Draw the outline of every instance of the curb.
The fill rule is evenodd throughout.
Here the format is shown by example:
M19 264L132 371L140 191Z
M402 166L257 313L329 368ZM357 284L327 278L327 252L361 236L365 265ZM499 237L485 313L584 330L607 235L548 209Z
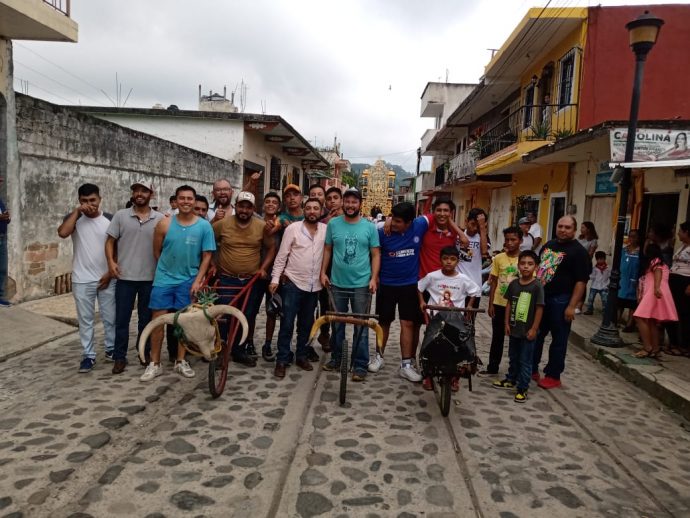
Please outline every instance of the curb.
M582 336L573 329L570 334L569 341L575 346L589 354L592 358L632 383L690 422L690 387L683 392L677 383L665 383L659 380L658 376L640 369L636 365L627 364L616 355L617 349L608 348L593 344L590 339Z
M14 351L6 355L0 356L0 364L10 359L18 356L60 339L79 332L76 330L70 330L70 331L60 334L54 336L38 343L32 344L20 350Z

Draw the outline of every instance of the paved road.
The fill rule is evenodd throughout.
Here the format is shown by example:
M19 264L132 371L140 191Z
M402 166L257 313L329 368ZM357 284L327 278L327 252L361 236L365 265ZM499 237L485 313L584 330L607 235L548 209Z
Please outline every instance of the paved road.
M180 379L166 364L167 374L150 384L139 383L139 365L114 378L107 363L100 362L92 374L78 375L79 344L72 335L0 364L0 516L178 516L190 511L195 516L401 516L549 517L554 516L690 516L690 436L688 424L659 407L658 403L572 348L562 389L548 392L533 387L527 404L515 405L510 394L492 389L486 379L476 379L472 394L464 387L455 400L448 420L441 417L433 395L397 377L397 351L391 346L385 369L362 384L351 384L346 407L337 403L338 375L318 370L306 374L292 367L284 380L273 379L271 366L261 361L255 370L233 365L225 395L213 401L206 390L205 364L196 362L197 379ZM480 317L478 336L480 351L488 350L488 322ZM398 330L394 325L391 344L395 344Z

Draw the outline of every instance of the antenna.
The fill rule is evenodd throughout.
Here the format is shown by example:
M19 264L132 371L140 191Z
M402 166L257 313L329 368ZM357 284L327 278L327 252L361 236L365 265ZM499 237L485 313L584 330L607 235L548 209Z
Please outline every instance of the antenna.
M448 83L449 75L449 70L447 67L446 69L445 82Z
M493 59L495 55L500 49L489 48L485 50L489 50L491 53L491 59Z
M123 101L122 90L122 85L119 81L118 74L116 71L115 76L115 100L106 92L102 88L100 90L110 101L115 106L119 108L124 107L130 96L133 91L133 88L130 89L127 95Z

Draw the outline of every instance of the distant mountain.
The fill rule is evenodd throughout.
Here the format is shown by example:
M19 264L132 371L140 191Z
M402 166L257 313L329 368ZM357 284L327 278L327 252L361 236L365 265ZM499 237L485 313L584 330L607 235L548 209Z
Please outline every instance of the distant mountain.
M410 173L397 164L393 164L386 162L384 162L388 168L396 173L396 191L404 179L413 177L415 173ZM372 167L373 164L359 163L351 163L351 171L355 176L359 177L364 170Z

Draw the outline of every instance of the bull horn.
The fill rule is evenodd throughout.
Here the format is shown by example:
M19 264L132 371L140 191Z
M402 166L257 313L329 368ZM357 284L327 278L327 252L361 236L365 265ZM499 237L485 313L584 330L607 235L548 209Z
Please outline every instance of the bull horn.
M321 325L329 323L332 321L332 315L323 315L316 320L313 324L310 332L309 339L310 342L315 336L318 330L320 329Z
M221 315L225 314L229 314L235 317L240 323L242 327L242 336L239 343L241 344L246 341L248 334L249 327L248 322L244 314L240 310L233 306L229 305L221 305L210 306L206 311L209 316L213 318L216 318Z
M169 313L158 316L150 322L149 322L142 332L139 340L138 347L139 358L143 362L145 362L145 344L151 333L156 327L163 325L169 325L173 323L175 314Z

